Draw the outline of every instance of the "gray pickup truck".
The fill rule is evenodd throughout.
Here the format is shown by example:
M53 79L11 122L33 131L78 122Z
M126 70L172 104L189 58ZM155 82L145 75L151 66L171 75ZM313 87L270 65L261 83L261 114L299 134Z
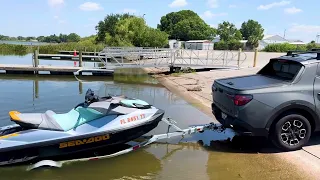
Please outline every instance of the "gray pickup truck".
M307 51L303 52L293 51L289 51L286 55L271 59L259 72L253 75L228 78L215 80L212 86L212 94L213 98L212 111L216 118L223 126L233 129L239 133L247 135L258 136L264 136L268 138L278 147L285 151L289 151L301 149L309 140L314 131L320 131L320 51Z

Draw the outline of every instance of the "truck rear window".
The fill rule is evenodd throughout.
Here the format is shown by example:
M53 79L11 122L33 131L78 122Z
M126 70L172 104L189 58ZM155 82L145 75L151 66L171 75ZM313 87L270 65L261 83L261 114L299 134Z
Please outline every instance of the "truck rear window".
M290 81L292 81L294 78L299 72L302 66L303 65L299 63L294 61L280 60L271 60L266 66L262 68L258 74L259 74L273 78L285 80Z

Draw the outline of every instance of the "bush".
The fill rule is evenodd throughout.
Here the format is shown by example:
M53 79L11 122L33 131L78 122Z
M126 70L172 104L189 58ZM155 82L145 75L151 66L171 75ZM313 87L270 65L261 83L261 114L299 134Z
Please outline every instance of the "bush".
M32 46L21 45L9 44L0 44L0 54L3 55L18 55L22 56L28 54L30 52L32 52Z
M228 42L228 50L238 50L238 49L243 47L242 43L237 40L232 40Z
M306 50L309 50L317 48L317 49L320 48L320 45L319 45L314 42L310 42L312 43L307 44L306 48L308 49Z
M228 44L224 41L222 40L214 44L214 49L219 50L227 50L228 48Z
M305 51L307 50L307 46L305 45L295 45L287 43L282 43L284 44L271 44L267 46L263 49L263 51L268 52L286 52L292 50L298 50Z
M237 49L242 48L242 43L237 40L231 40L227 42L222 40L214 44L214 49L219 50L239 50Z

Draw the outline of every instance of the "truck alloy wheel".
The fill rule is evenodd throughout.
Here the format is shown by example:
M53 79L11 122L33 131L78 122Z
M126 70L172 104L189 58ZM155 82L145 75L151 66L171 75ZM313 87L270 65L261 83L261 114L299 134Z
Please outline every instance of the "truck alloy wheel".
M288 114L280 119L276 124L273 131L273 141L275 145L284 150L288 151L300 149L308 142L311 134L311 126L308 120L303 116L299 114Z

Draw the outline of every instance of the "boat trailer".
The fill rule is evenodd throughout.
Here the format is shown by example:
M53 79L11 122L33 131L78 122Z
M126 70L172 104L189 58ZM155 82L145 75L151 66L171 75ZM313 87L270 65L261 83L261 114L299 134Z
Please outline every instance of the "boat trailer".
M43 167L53 167L60 168L65 164L69 164L75 162L94 160L110 158L122 155L139 149L160 140L174 138L172 137L177 137L181 136L183 138L187 135L191 135L197 133L201 133L207 130L209 130L219 132L223 132L227 129L223 127L223 126L219 124L211 123L203 125L195 125L188 127L190 128L182 129L175 125L176 123L177 122L170 118L163 118L161 121L167 124L168 128L167 133L148 136L142 136L141 138L145 139L147 140L141 142L126 149L119 151L115 153L106 155L75 159L60 161L46 160L42 160L34 164L30 165L27 167L27 171L33 170L36 169ZM177 130L173 132L169 132L171 127ZM235 133L231 138L231 140L237 134Z

